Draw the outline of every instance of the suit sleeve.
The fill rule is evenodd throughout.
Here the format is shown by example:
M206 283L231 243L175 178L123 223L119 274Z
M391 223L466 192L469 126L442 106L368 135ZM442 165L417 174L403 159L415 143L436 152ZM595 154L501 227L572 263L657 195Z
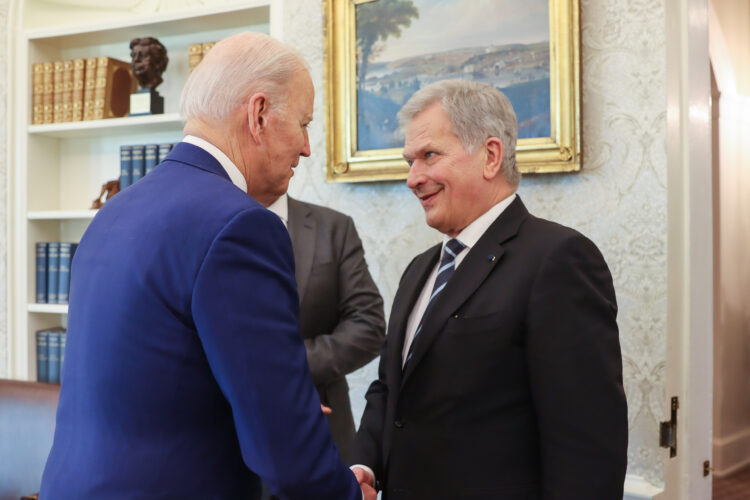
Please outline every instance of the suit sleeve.
M340 378L363 366L376 357L382 345L385 335L385 324L382 299L368 269L362 244L351 219L346 216L342 240L336 243L339 247L337 267L338 275L337 279L339 322L331 333L304 339L308 360L314 383L319 386Z
M532 394L537 412L540 440L543 499L548 500L575 498L590 500L622 498L627 458L627 409L622 383L622 362L616 321L617 305L611 275L600 252L591 241L576 233L552 250L540 269L533 285L527 318L528 323L527 352Z
M213 375L232 408L239 443L245 464L260 476L275 494L287 499L361 499L361 492L352 474L341 462L331 439L326 420L320 410L318 396L310 377L297 324L298 307L291 246L287 233L276 216L264 210L248 209L235 216L214 239L196 278L192 302L193 318Z

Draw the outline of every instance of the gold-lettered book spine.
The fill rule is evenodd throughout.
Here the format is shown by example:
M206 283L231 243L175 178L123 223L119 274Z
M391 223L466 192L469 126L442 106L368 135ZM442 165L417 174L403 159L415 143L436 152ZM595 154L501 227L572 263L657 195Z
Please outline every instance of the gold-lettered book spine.
M44 107L43 103L44 89L44 63L36 63L32 65L32 124L36 125L44 123Z
M53 80L54 84L53 97L53 123L59 123L63 122L63 91L64 87L63 78L63 70L64 68L63 61L56 61L52 64L54 65Z
M81 121L83 118L83 103L85 79L85 59L73 59L72 104L72 122Z
M63 61L63 80L62 103L62 115L63 113L62 122L71 122L73 113L73 60Z
M50 124L54 122L54 63L50 62L43 63L43 84L44 88L42 101L43 107L43 124Z
M83 100L83 120L92 120L94 116L94 96L96 84L96 72L97 58L87 58L85 62Z
M189 55L189 71L192 72L195 67L199 64L203 57L202 50L202 43L197 43L195 44L191 44L188 51Z

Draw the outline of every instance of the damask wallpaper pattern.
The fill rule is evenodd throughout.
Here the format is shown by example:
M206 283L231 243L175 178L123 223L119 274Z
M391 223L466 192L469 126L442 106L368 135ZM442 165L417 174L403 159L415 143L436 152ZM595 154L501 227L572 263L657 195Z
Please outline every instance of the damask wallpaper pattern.
M583 171L577 174L526 177L518 192L533 214L572 226L592 238L601 249L612 270L619 303L619 319L630 427L629 473L640 475L655 485L662 485L663 477L657 431L664 399L666 316L666 120L665 15L664 0L582 0L582 51ZM425 224L422 209L402 182L352 185L325 183L324 58L322 0L286 0L284 7L284 31L286 40L298 48L309 62L317 92L315 100L315 119L309 132L313 155L300 163L289 191L293 196L343 211L353 216L365 248L370 269L384 297L388 313L402 272L412 257L442 238ZM5 211L5 107L7 39L0 39L0 180L1 211ZM349 376L356 420L364 409L364 393L376 373L376 361ZM7 374L4 265L0 270L0 376ZM5 262L5 213L0 218L0 258ZM6 25L8 0L0 0L0 24ZM164 10L169 1L148 0L148 9ZM225 2L194 0L197 4Z

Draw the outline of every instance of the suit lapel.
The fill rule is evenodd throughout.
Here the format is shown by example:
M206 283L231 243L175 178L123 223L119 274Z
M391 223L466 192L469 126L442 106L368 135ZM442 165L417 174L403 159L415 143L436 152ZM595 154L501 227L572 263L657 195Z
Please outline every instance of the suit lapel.
M298 289L299 299L301 304L303 298L311 271L315 255L315 240L316 222L311 210L303 203L289 197L288 200L288 228L294 251L295 273Z
M517 234L523 220L528 216L528 212L518 196L509 207L497 218L469 252L444 289L435 299L435 303L424 320L419 338L415 344L413 354L402 380L403 385L418 365L441 332L449 317L459 309L482 284L502 259L504 252L503 244Z

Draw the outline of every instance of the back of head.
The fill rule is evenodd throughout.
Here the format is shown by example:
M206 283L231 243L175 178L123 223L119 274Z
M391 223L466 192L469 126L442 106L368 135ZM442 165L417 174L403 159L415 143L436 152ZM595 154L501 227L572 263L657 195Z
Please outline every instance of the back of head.
M467 152L472 153L490 137L496 137L501 140L504 149L502 167L504 178L512 186L518 186L521 176L516 164L517 120L513 107L507 97L500 91L489 85L471 81L454 79L435 82L420 89L406 103L398 114L401 123L404 127L419 113L438 101L451 120L453 130Z
M233 35L217 43L204 57L190 75L182 93L180 107L183 118L218 121L224 119L238 106L244 103L248 97L258 92L264 92L272 103L283 108L286 86L294 74L307 67L305 62L297 51L268 35L260 33L245 32Z

